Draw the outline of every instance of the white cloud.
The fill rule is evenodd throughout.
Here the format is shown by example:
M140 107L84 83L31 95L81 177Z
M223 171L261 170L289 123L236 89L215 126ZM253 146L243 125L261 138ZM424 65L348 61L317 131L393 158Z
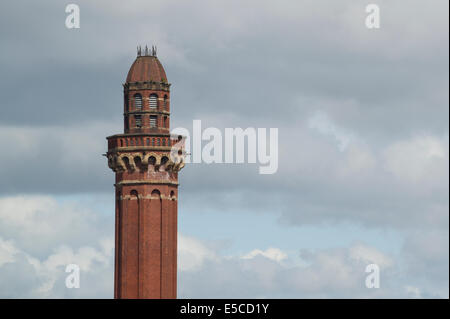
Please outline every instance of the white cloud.
M0 296L10 298L29 298L96 297L107 297L112 295L112 281L114 240L113 239L113 224L101 214L88 208L68 202L60 203L50 196L15 196L0 198L0 283ZM68 290L65 286L65 267L69 264L77 264L81 270L81 288ZM94 282L91 278L97 278Z
M429 135L417 136L407 140L395 142L387 147L384 154L386 169L392 173L401 180L407 183L413 183L415 184L425 182L429 185L430 181L440 188L445 188L448 184L449 150L449 137L447 133L444 137L440 137Z
M197 270L203 266L204 262L208 260L217 260L216 254L213 250L209 248L199 240L192 237L180 235L179 233L178 238L178 255L179 261L178 266L181 271L190 271Z
M279 249L277 248L269 248L265 250L263 250L257 249L253 250L246 254L241 257L243 259L251 259L259 255L263 256L269 259L279 262L287 258L287 254Z
M110 237L114 228L112 219L105 214L93 212L89 205L84 205L70 201L64 203L60 203L50 196L26 195L18 195L20 196L0 197L0 234L5 238L14 238L15 244L26 251L33 250L35 254L40 255L48 254L53 247L68 245L77 248L88 245L99 240ZM103 241L98 243L104 245ZM97 226L102 224L102 228Z
M294 263L283 263L286 258L293 260L291 256L276 248L264 250L256 249L243 256L221 256L217 254L215 259L199 264L195 270L181 271L179 288L181 297L200 298L346 298L405 298L418 297L413 293L421 289L433 291L430 286L418 287L412 290L406 288L408 281L398 273L400 269L392 257L373 247L360 243L355 243L348 247L309 251L301 251L301 261ZM376 263L380 266L382 279L380 289L369 289L365 287L366 271L366 265ZM438 297L445 297L448 292L443 291ZM197 251L193 250L189 252L195 255Z
M265 249L255 248L244 254L223 256L218 248L210 242L205 242L194 237L179 235L179 296L184 297L273 297L306 297L415 297L419 288L421 297L431 296L446 297L448 289L442 289L440 274L445 265L441 259L445 257L445 246L431 251L427 248L446 239L444 232L443 237L429 236L418 242L408 241L402 256L391 256L376 248L362 243L355 243L347 247L311 251L301 250L300 258L275 247ZM112 297L113 283L113 224L108 226L98 217L101 213L80 207L74 207L67 203L61 203L48 196L30 198L10 197L0 199L0 234L0 296L8 298L15 297L30 298L71 298ZM378 291L368 290L365 286L365 265L376 262L381 268L384 286ZM66 289L65 284L65 267L69 264L78 264L81 269L80 289ZM409 277L408 272L416 276L433 264L442 265L431 272L437 279L420 275L418 281ZM43 233L32 227L34 220L39 227L47 230ZM399 269L406 269L408 273L398 276ZM86 234L87 224L91 224L90 233ZM418 289L405 289L407 285ZM111 229L105 233L104 227ZM29 243L34 238L34 246ZM82 241L87 235L89 240Z
M349 249L349 254L352 259L363 262L367 264L371 264L372 263L376 264L382 268L392 267L393 263L392 259L376 249L375 248L360 244L356 244Z
M0 268L3 264L7 263L12 262L15 260L15 255L18 251L14 246L11 240L4 240L0 237Z
M345 150L354 138L354 134L343 128L337 126L329 117L325 112L321 111L316 111L308 120L308 125L310 129L315 129L322 134L331 136L336 140L338 148L341 152Z
M419 288L412 286L405 286L405 290L409 297L414 298L419 298L421 297L421 293Z

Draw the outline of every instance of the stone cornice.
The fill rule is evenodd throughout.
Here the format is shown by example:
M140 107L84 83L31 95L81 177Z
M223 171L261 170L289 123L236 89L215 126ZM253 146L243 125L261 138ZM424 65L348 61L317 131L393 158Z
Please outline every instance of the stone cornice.
M143 151L148 152L155 151L170 152L172 148L171 146L129 146L127 147L118 147L112 148L108 151L107 155L119 152L130 152Z
M121 200L127 200L146 199L155 199L170 200L177 201L177 197L173 196L166 196L163 194L162 194L158 196L146 195L138 194L137 198L133 195L122 195L118 198Z
M132 82L123 84L124 90L127 91L152 90L157 91L164 91L169 92L171 84L169 83L148 81L150 82Z
M176 154L173 162L170 158L170 154L164 154L153 152L155 150L153 146L151 151L147 152L143 151L126 152L122 153L114 152L109 151L106 155L108 159L108 166L115 172L121 172L126 171L133 172L137 170L144 171L153 169L154 171L162 170L170 172L179 172L185 165L184 160L184 156Z
M179 184L178 182L170 180L152 179L148 179L144 180L123 180L115 184L115 186L130 185L145 185L149 184L154 185L173 185L178 186Z
M131 114L161 114L170 116L170 112L168 111L163 110L159 110L155 109L156 110L148 109L146 110L137 110L125 112L122 114L125 116Z

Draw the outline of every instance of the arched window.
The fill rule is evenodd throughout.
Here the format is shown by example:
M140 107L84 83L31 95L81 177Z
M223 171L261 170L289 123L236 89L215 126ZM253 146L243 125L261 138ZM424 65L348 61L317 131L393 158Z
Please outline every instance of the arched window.
M134 156L134 160L133 158L135 165L139 168L143 167L142 166L142 161L140 156L136 156L135 158Z
M126 117L125 115L124 120L125 131L128 131L129 127L129 120L127 115Z
M129 158L125 156L125 157L122 158L123 161L127 169L127 170L131 170L131 166L130 163Z
M138 192L135 190L131 190L130 195L131 196L138 197Z
M128 112L129 110L129 106L128 95L126 94L124 95L124 99L125 111Z
M166 110L167 112L168 108L168 96L166 95L164 95L164 110Z
M155 115L150 115L150 128L156 128L157 126L157 116Z
M167 116L164 116L164 123L163 125L166 129L168 127L167 124Z
M158 189L154 189L151 194L152 196L157 197L159 198L161 194L159 190Z
M142 126L142 119L141 115L135 115L135 125L137 128L141 128Z
M156 158L154 156L150 156L148 159L148 164L151 165L155 165L156 163Z
M142 98L141 94L138 93L134 95L134 102L135 110L142 110Z
M158 102L158 98L156 94L151 94L149 98L149 105L151 109L156 109L157 107Z

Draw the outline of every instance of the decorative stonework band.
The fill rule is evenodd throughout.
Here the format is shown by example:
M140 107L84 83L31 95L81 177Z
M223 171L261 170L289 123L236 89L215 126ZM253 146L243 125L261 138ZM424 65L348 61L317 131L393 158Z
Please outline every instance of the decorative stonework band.
M153 152L134 152L132 153L123 153L119 154L115 153L111 153L107 154L108 160L108 166L115 172L131 171L132 172L138 169L141 170L145 170L153 168L158 171L163 170L170 172L177 172L183 168L185 164L183 156L176 155L176 161L174 162L166 155Z

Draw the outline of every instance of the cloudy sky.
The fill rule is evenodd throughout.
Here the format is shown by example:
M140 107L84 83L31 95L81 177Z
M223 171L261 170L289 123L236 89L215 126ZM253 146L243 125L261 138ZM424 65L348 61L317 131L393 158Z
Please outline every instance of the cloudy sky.
M449 183L448 2L443 0L426 1L375 1L381 9L381 29L366 29L365 1L168 0L140 1L76 0L81 10L81 29L66 29L65 1L8 0L0 3L0 298L113 298L114 216L114 176L102 154L107 150L105 137L122 131L122 84L136 55L136 45L155 44L171 84L172 127L191 128L193 119L202 119L202 126L279 128L279 169L274 175L259 175L257 164L190 164L180 172L178 297L271 298L449 298ZM65 267L73 262L81 267L80 289L65 288ZM380 266L380 289L367 289L365 266L374 263Z

